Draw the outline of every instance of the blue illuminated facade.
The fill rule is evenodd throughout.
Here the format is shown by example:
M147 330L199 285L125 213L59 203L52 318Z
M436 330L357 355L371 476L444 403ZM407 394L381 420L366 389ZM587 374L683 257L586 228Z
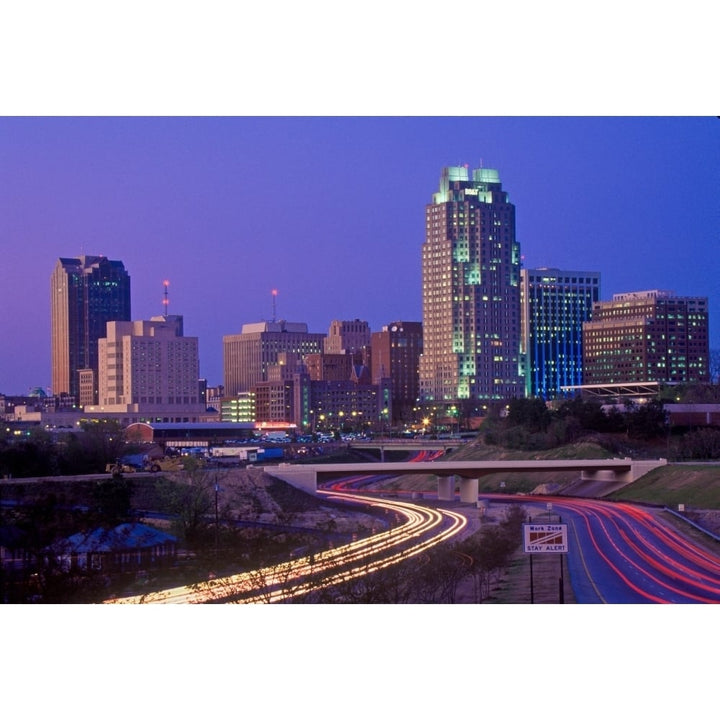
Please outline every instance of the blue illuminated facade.
M522 320L522 352L526 396L550 400L562 395L561 387L581 385L583 381L583 322L590 320L593 304L600 299L600 273L552 268L538 268L521 270Z

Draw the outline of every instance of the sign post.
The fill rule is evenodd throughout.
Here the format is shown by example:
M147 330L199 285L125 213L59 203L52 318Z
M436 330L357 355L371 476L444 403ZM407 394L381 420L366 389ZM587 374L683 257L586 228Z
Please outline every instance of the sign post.
M524 552L530 556L531 603L534 603L534 593L532 560L534 554L558 554L560 558L559 601L562 605L564 601L564 582L562 566L563 562L563 554L568 553L568 541L567 524L560 523L546 524L524 523L523 528Z

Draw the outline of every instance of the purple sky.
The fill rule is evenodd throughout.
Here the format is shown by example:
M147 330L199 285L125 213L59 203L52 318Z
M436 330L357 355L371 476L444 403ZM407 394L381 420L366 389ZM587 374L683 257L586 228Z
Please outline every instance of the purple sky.
M445 165L496 168L516 210L517 234L526 266L601 271L603 299L617 292L657 288L710 297L711 348L720 348L720 255L719 220L720 120L714 117L508 117L1 117L0 122L0 283L1 315L0 393L19 394L50 385L50 343L49 278L58 257L99 254L123 261L131 276L133 320L163 314L163 280L169 280L169 312L184 315L186 335L199 337L201 374L213 385L222 382L222 336L241 332L242 324L272 319L272 290L277 288L276 318L308 323L311 332L326 332L332 319L366 319L374 332L393 320L421 320L420 260L425 210Z

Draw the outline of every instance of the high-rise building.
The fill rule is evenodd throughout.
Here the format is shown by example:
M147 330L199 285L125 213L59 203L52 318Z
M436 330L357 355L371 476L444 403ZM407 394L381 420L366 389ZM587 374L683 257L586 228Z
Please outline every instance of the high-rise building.
M353 320L332 320L327 335L324 341L324 354L346 354L352 356L354 364L370 364L369 356L371 333L368 321L357 319Z
M183 316L171 315L153 318L149 321L112 321L107 324L106 337L99 339L98 406L87 408L94 412L138 414L161 421L194 421L205 412L205 404L200 392L198 338L182 336Z
M393 423L413 421L413 409L417 404L419 396L419 362L423 349L423 328L421 322L405 321L397 321L384 326L381 331L372 333L371 340L371 354L372 382L378 384L382 378L389 378L392 390Z
M423 353L420 362L420 396L422 402L448 407L463 401L510 399L524 394L520 368L520 249L515 237L515 208L501 184L498 170L481 168L470 171L465 167L445 167L442 172L438 191L426 207L426 235L422 250Z
M59 258L50 278L52 391L56 395L66 393L80 401L80 373L83 372L83 405L97 396L98 340L105 335L107 322L131 320L130 277L121 261L110 260L102 256L81 256L76 258Z
M600 300L600 273L552 268L539 268L521 270L522 324L522 355L524 362L525 396L552 399L562 395L562 387L580 385L583 381L583 323L590 319L593 305Z
M583 372L585 386L610 386L650 383L666 384L696 382L709 382L709 322L708 299L704 297L680 297L671 291L652 290L615 294L612 301L594 303L591 320L583 325Z
M301 360L308 354L322 352L325 333L308 333L307 324L283 321L274 322L262 322L243 325L241 334L223 336L224 382L226 396L231 397L241 392L251 391L258 383L268 380L268 368L278 362L279 353L293 354Z

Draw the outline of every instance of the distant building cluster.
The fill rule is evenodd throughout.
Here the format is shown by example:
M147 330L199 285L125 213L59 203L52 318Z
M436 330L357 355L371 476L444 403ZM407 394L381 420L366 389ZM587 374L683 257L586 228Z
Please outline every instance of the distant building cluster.
M130 277L121 261L98 256L58 259L50 280L52 389L26 398L0 397L0 410L7 420L28 421L42 417L54 425L73 424L69 418L116 418L123 424L221 422L294 427L298 433L328 430L362 431L415 423L428 416L480 416L493 404L519 397L537 397L550 400L582 392L603 396L640 396L654 393L660 385L710 381L708 298L675 296L675 292L656 290L626 292L602 301L600 272L553 268L523 269L515 227L515 210L496 170L463 166L443 168L438 189L425 209L425 238L421 249L422 321L396 319L374 332L365 320L332 320L326 333L310 332L306 323L277 320L244 324L240 333L223 336L223 385L211 388L200 376L198 338L184 336L182 315L131 320Z

